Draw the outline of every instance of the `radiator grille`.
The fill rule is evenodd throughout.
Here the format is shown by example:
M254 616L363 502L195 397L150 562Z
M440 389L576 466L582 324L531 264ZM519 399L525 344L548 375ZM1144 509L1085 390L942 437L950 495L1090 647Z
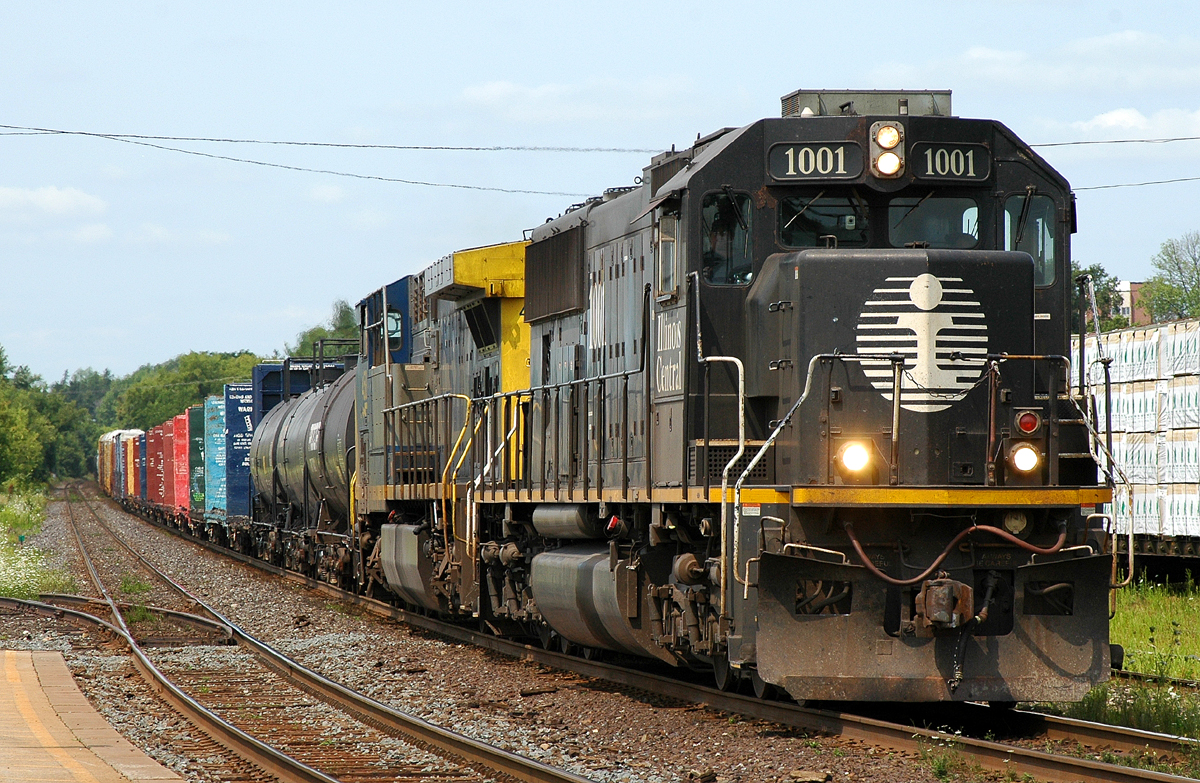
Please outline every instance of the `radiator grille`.
M707 462L707 477L711 483L719 483L726 465L736 453L738 448L736 444L730 445L723 443L719 445L712 444L708 445ZM747 481L758 484L771 484L774 480L774 447L772 446L748 475ZM689 450L689 468L690 484L702 484L706 476L697 470L698 463L704 459L704 448L699 445L692 445ZM762 445L761 441L746 444L746 451L730 471L729 480L731 484L740 476Z

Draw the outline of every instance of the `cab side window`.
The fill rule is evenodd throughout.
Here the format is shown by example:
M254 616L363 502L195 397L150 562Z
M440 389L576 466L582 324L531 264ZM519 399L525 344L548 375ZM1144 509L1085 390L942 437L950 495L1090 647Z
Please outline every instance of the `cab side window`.
M1034 281L1036 286L1047 286L1054 283L1056 271L1055 237L1057 225L1055 203L1048 195L1022 194L1008 197L1005 202L1004 213L1004 250L1030 253L1034 261Z
M752 227L753 212L749 195L727 191L705 195L701 207L702 276L711 285L744 285L750 283L753 276Z
M668 295L675 294L677 290L677 233L678 221L675 216L663 215L659 220L657 227L657 254L658 268L657 291L659 295Z

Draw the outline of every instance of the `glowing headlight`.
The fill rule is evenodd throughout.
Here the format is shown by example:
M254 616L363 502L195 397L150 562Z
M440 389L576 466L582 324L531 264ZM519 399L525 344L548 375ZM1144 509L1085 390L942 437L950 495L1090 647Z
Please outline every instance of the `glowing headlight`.
M1022 444L1013 449L1010 455L1010 459L1013 466L1020 472L1027 473L1035 469L1038 465L1040 461L1040 456L1036 448L1027 444Z
M899 144L900 138L900 132L895 126L887 125L880 127L876 135L876 142L878 146L886 150L890 150L894 148Z
M895 174L900 170L902 163L900 158L895 152L884 152L877 158L876 167L881 174L889 176Z
M864 444L856 442L852 442L845 445L840 451L838 458L844 468L851 472L857 473L867 467L870 461L870 453Z

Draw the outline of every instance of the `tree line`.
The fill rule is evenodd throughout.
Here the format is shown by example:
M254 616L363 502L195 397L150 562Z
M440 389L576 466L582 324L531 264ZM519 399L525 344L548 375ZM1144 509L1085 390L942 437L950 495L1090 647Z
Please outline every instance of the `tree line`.
M225 383L250 381L253 365L281 357L280 353L264 358L245 350L232 352L190 352L161 363L145 365L121 378L107 370L79 369L49 383L25 366L13 366L0 346L0 487L45 483L55 477L82 477L95 472L96 446L100 434L115 429L148 429L213 395L221 394ZM313 345L322 338L357 338L358 326L354 310L343 299L335 302L330 320L299 332L295 343L284 345L285 356L311 356Z
M1154 323L1200 318L1200 231L1193 231L1163 242L1158 253L1150 259L1154 273L1144 281L1139 293L1138 305L1146 311ZM1123 301L1119 286L1119 279L1109 274L1100 263L1081 268L1073 261L1073 280L1086 273L1090 278L1094 289L1101 332L1130 326L1129 319L1121 311ZM1078 288L1072 288L1072 313L1078 313Z

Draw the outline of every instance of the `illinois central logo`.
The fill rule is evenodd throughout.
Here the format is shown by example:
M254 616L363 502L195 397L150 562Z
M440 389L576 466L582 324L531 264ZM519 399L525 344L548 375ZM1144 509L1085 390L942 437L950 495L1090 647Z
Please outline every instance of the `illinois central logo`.
M907 358L901 385L901 406L908 410L927 413L944 410L963 397L982 375L987 351L987 328L981 306L974 291L962 285L962 278L940 277L926 273L913 277L888 277L884 286L875 289L860 315L856 332L859 353L880 354L900 353ZM862 366L867 377L886 399L892 400L893 380L891 364L887 361L864 361Z

